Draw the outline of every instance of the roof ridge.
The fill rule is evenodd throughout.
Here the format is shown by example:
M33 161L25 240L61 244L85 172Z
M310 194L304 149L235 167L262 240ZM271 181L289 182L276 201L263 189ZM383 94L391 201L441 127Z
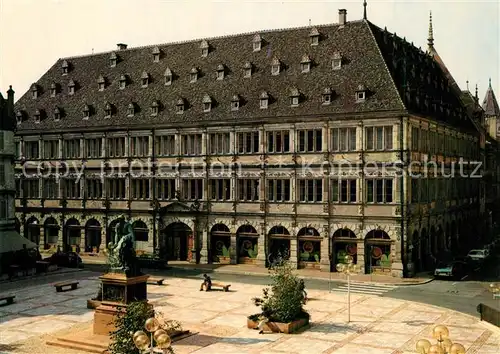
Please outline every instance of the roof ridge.
M198 38L186 40L153 44L140 46L119 50L118 49L99 52L95 53L78 55L58 58L58 61L62 60L75 59L79 58L95 56L109 53L118 52L123 52L141 49L150 48L173 45L191 43L195 43L204 40L208 41L213 40L227 38L232 38L242 36L259 34L275 32L280 32L296 30L318 28L330 27L339 26L339 23L325 23L327 24L312 25L282 28L262 30L251 31L234 34L224 35L202 38ZM365 20L354 20L346 23L347 25L361 23Z

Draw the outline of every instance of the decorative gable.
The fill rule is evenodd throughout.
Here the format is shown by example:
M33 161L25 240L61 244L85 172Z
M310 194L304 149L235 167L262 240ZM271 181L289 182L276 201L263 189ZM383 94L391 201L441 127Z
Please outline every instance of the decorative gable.
M202 40L200 44L201 54L202 57L207 57L209 53L209 45L207 41L206 40Z
M255 34L252 41L253 45L253 51L256 52L261 50L262 44L262 39L260 35L261 34Z
M319 44L320 34L317 28L315 27L313 27L309 33L310 41L311 46L316 46Z

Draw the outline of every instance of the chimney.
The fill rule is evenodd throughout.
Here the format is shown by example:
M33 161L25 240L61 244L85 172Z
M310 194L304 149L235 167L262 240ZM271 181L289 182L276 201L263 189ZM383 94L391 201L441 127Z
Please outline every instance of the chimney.
M347 20L347 10L345 9L339 9L339 24L342 26L346 24Z
M127 44L122 43L118 43L117 45L117 49L120 50L126 50L127 48Z

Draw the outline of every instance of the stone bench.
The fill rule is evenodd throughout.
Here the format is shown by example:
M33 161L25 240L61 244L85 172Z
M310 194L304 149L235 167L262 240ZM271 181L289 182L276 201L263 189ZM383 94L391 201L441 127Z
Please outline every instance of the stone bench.
M15 295L0 295L0 301L6 301L5 307L7 305L8 305L12 304L14 301Z
M75 281L65 281L67 282L62 282L54 284L55 289L56 287L56 292L62 292L64 287L70 287L70 289L65 290L68 291L77 289L79 282Z
M218 288L220 288L225 292L229 291L230 284L226 284L213 282L211 285L211 287L206 291L210 290L215 287Z

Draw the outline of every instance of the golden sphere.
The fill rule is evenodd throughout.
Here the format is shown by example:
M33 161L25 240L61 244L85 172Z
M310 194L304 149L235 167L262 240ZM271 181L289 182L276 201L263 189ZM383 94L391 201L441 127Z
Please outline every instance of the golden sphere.
M166 334L163 334L159 336L156 341L158 349L159 348L168 348L170 347L172 342L170 337Z
M464 354L466 353L466 349L465 348L462 344L456 343L450 347L449 354Z
M342 263L336 265L336 267L337 271L339 272L343 272L347 269L346 268L345 264L340 264Z
M144 331L140 330L138 331L137 331L133 334L133 338L135 342L135 338L140 336L144 336L147 334Z
M434 327L432 335L434 339L441 340L448 338L449 336L449 331L447 327L443 325L438 325Z
M161 328L157 330L154 333L154 338L157 342L157 338L162 335L166 335L168 333L163 329Z
M154 332L160 328L160 325L157 319L155 318L150 318L146 320L145 325L145 329L149 332L151 333Z
M449 350L451 347L453 343L452 342L450 339L447 338L442 341L442 346L444 347L445 351L449 351Z
M416 344L416 348L417 352L423 354L427 353L427 352L431 346L431 342L425 339L420 339L422 340L418 340Z
M150 340L148 336L145 334L141 334L143 335L139 335L134 338L134 343L137 348L141 350L144 350L148 348L150 344Z
M345 258L345 262L348 264L353 262L353 257L350 255L346 255Z
M429 354L445 354L444 349L441 347L437 345L433 345L429 348L428 353Z

